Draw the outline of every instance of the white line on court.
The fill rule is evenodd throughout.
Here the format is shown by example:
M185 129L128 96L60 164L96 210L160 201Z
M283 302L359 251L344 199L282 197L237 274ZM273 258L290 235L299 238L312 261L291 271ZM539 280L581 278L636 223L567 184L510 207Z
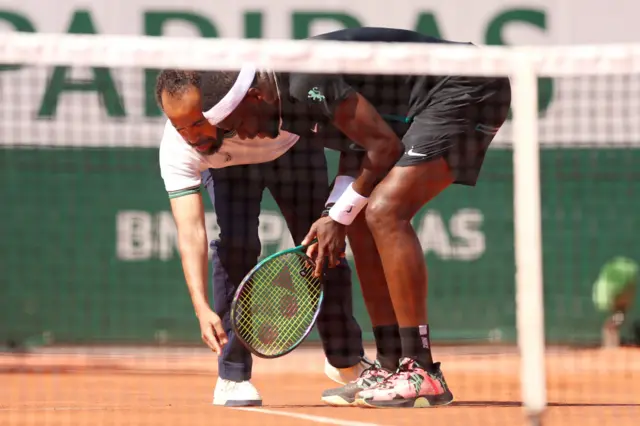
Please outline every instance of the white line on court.
M309 421L317 423L339 426L383 426L383 425L375 423L353 421L305 414L271 410L262 408L244 407L234 408L240 411L256 412L266 414L286 417Z

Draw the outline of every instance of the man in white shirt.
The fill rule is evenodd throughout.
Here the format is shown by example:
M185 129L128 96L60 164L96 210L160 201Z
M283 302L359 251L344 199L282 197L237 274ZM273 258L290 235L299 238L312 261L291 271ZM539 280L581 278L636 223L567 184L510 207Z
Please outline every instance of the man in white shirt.
M156 88L157 100L169 119L166 123L160 149L160 167L178 231L178 239L184 273L201 330L203 341L219 355L219 376L214 395L213 404L231 406L261 405L261 397L250 382L252 363L251 355L233 335L229 319L230 304L236 289L244 276L257 262L261 249L258 233L258 219L263 190L268 188L279 206L296 243L303 239L312 223L321 215L329 195L326 160L323 145L309 141L315 134L303 137L282 131L277 138L266 138L259 134L255 140L242 139L232 133L226 134L213 126L225 117L226 108L224 100L214 106L207 103L208 90L215 90L215 84L207 88L206 73L172 70L164 70L159 76ZM325 373L340 384L356 378L368 364L363 352L361 330L352 314L351 271L346 261L342 258L338 267L325 270L325 299L317 324L327 359ZM207 238L204 221L204 206L200 190L202 183L206 187L216 212L220 233L219 240L211 242L213 274L214 311L210 307L207 295Z

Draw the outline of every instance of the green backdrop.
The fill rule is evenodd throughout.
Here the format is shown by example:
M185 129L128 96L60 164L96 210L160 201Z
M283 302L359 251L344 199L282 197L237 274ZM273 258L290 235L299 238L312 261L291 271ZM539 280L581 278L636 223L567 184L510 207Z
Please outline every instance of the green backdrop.
M0 227L0 263L2 296L0 300L0 341L39 340L44 335L65 343L102 342L129 342L150 343L160 340L177 343L199 343L199 331L188 296L171 231L170 206L159 175L157 149L35 149L0 148L0 198L3 206ZM640 191L640 149L544 149L541 158L542 166L545 298L547 339L556 342L597 342L602 316L596 313L590 299L591 286L601 266L612 257L622 255L640 259L640 249L635 231ZM425 247L430 274L430 320L435 340L515 340L515 304L513 239L512 156L509 150L492 149L477 188L453 187L417 216L415 224ZM357 285L355 291L357 316L370 339L370 326ZM268 195L262 208L273 219L278 209ZM265 254L277 250L280 242L269 240L265 245ZM331 168L335 170L335 156L330 152ZM281 231L265 228L267 234Z

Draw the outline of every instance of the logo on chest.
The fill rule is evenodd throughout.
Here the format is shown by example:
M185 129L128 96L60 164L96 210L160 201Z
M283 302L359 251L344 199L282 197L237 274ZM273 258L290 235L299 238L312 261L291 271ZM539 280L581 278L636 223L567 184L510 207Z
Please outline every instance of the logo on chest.
M320 91L317 87L315 87L308 91L308 98L315 102L321 102L325 100L325 97Z

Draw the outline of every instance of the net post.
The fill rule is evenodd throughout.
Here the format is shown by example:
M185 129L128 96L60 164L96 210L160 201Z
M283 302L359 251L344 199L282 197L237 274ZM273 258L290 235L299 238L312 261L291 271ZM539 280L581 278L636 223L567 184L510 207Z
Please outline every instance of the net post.
M514 67L510 76L512 85L514 202L514 208L516 280L516 308L518 345L521 359L520 369L521 389L523 404L530 425L540 425L542 415L546 406L546 382L542 258L540 164L540 145L538 137L538 83L535 69L525 50L514 54Z

